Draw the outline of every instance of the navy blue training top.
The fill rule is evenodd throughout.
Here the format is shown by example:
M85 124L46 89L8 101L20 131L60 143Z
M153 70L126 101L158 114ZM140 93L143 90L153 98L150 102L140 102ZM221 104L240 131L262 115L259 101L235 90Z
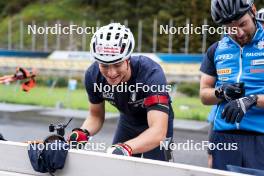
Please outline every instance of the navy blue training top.
M153 109L162 111L170 115L168 117L173 119L173 110L172 110L170 98L168 93L170 89L169 85L168 85L163 71L159 64L158 64L149 58L144 56L134 56L130 58L131 72L131 77L128 82L118 84L126 84L128 88L130 86L132 90L137 90L132 87L133 85L135 88L138 83L138 91L117 91L117 88L113 90L105 89L99 89L101 84L101 88L105 86L110 86L104 76L100 73L99 66L97 62L93 63L88 69L85 74L85 85L88 96L91 103L96 104L100 103L106 100L116 107L125 118L130 122L134 124L147 124L147 112ZM153 95L164 95L168 97L169 101L169 106L157 106L145 107L143 103L144 99ZM153 90L145 88L150 87L154 85ZM97 87L94 86L97 85Z

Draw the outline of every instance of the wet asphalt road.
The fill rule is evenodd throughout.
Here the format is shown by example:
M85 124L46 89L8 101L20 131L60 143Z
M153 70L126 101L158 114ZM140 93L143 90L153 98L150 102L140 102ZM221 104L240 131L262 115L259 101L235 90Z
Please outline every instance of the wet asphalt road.
M50 134L48 131L48 127L50 123L55 123L67 121L64 119L56 119L44 117L29 118L31 120L27 120L19 118L19 114L6 114L0 113L0 131L6 139L13 141L22 142L30 140L36 140L43 139ZM196 150L192 149L188 150L183 150L183 146L177 148L174 144L173 149L175 149L173 153L174 154L175 162L207 167L207 157L206 150ZM207 140L207 134L203 132L194 132L190 131L174 130L174 140L177 144L182 143L196 144L201 142ZM99 142L105 142L106 146L110 146L111 144L115 129L117 124L116 120L110 120L106 121L101 131L97 135L93 137L92 141L95 143ZM66 131L67 135L70 131L69 130L73 128L78 127L82 124L82 120L78 120L74 119L70 124Z

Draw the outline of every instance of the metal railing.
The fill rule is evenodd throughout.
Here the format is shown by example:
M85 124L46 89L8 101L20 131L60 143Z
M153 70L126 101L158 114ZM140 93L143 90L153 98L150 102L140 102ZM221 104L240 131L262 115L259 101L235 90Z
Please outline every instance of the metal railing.
M36 30L39 26L43 29L57 25L61 25L63 27L73 25L84 28L90 25L90 30L99 27L103 23L97 19L96 24L92 25L87 23L87 21L80 21L76 22L72 21L47 21L41 22L31 21L29 22L22 18L7 18L7 25L1 28L0 32L5 33L6 31L6 35L0 37L0 48L4 49L13 50L47 51L60 50L75 50L84 51L89 50L89 44L91 36L94 31L91 30L89 35L85 33L79 34L75 33L65 34L52 34L45 32L42 34L33 34L32 29L33 26L36 25ZM148 37L151 36L152 40L146 41L146 35L147 31L144 31L145 25L146 25L143 20L139 20L133 27L132 30L135 35L136 44L135 51L140 52L154 52L152 53L160 52L175 53L175 51L186 54L190 53L190 44L193 39L192 35L188 34L182 34L181 37L184 38L184 42L182 42L182 46L179 44L175 44L178 39L178 35L170 33L166 34L160 34L161 28L161 22L157 19L153 19L152 26L150 26L152 29L152 34L148 33ZM206 32L200 35L201 40L197 42L199 42L201 46L197 49L197 53L204 53L206 50L208 42L208 35ZM175 21L171 18L166 25L170 28L176 25ZM186 19L184 26L190 25L190 19ZM129 26L128 20L124 20L122 23ZM201 25L207 25L207 19L206 18ZM162 37L163 42L161 45L161 38ZM167 39L167 44L163 41ZM163 49L158 48L162 45ZM146 50L146 46L148 46Z

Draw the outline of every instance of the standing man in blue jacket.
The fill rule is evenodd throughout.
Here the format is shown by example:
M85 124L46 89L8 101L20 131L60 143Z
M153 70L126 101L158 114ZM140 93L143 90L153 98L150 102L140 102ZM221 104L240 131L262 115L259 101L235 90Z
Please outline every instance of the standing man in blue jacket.
M256 21L254 12L252 9L252 3L247 0L212 0L211 5L211 14L215 23L231 28L236 28L236 33L227 35L222 39L211 46L208 50L203 60L201 67L202 74L200 86L200 94L202 102L206 105L217 105L213 116L213 131L211 141L213 145L221 144L230 145L235 144L236 147L231 149L229 148L217 148L212 151L213 160L212 165L213 168L225 170L227 164L259 169L264 169L264 162L262 159L264 156L264 118L263 120L264 111L264 32L261 24Z

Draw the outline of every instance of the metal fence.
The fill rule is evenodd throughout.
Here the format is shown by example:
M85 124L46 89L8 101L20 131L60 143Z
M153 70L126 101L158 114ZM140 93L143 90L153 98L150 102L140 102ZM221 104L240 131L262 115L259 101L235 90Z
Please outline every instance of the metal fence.
M101 22L98 19L92 28L91 28L90 34L83 32L82 34L78 34L77 31L67 34L59 33L55 34L51 34L50 31L42 33L34 34L32 29L35 25L37 27L34 29L45 29L56 26L56 25L62 27L76 25L83 28L87 28L87 22L85 21L80 22L68 21L50 21L38 22L34 21L28 22L21 18L14 19L10 17L7 21L7 25L2 27L0 30L4 31L8 35L0 37L0 48L4 49L13 50L47 51L60 50L75 50L84 51L89 50L89 42L93 32L95 31L92 29L100 27ZM177 46L174 44L178 38L170 32L165 36L167 43L165 43L163 38L163 50L159 49L160 42L159 38L161 29L158 19L153 19L152 26L152 35L150 34L148 35L152 36L152 41L148 41L148 49L143 49L143 46L146 45L146 41L144 39L144 25L143 20L139 20L133 29L133 33L136 33L135 37L136 43L135 52L152 52L154 53L159 52L168 53L172 53L176 51L175 47L181 47L176 50L186 54L190 53L190 43L192 39L192 35L188 34L184 34L184 39L182 42L182 46ZM205 31L200 37L200 48L197 49L197 53L204 53L206 49L208 41L208 35ZM167 25L169 29L173 26L175 22L171 18ZM190 25L190 19L186 19L186 26ZM129 26L128 20L124 20L123 23ZM207 25L207 19L204 20L202 25Z

